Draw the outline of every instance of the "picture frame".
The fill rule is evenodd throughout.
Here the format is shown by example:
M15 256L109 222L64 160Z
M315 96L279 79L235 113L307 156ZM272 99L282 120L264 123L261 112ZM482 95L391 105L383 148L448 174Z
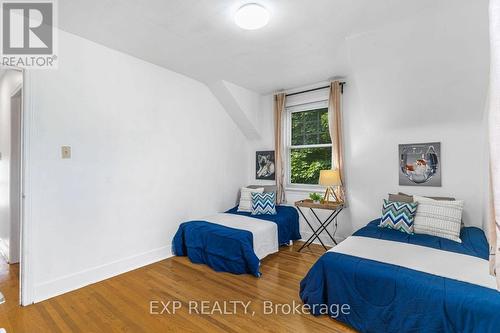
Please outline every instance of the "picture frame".
M399 176L399 186L417 186L440 187L442 186L441 162L441 142L430 142L428 143L406 144L399 144L399 164L398 168Z
M256 180L275 180L275 151L256 151Z

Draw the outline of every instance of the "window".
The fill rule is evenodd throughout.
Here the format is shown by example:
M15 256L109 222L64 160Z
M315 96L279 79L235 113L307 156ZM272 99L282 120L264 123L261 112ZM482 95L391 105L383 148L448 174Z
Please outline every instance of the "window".
M329 132L328 119L328 109L324 103L316 103L313 105L287 109L287 143L288 185L318 185L320 170L331 169L332 161L332 145Z

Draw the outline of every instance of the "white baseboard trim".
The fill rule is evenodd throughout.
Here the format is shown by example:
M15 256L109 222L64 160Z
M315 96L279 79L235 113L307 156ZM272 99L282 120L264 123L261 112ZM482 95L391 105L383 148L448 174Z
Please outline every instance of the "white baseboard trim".
M168 258L173 256L171 245L159 248L112 262L81 271L77 273L71 274L49 281L37 284L34 289L34 294L33 301L36 303L92 284L133 270L145 266Z
M4 258L6 262L9 262L9 248L3 239L0 239L0 256Z

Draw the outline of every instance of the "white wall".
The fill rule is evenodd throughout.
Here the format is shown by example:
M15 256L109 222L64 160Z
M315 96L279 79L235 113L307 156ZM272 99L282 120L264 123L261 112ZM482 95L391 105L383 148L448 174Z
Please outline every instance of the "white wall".
M265 95L260 98L259 106L256 113L256 117L255 117L260 136L260 138L251 142L253 149L251 153L251 165L250 178L248 182L250 184L271 185L275 184L275 181L263 180L256 180L255 159L255 151L263 151L274 150L274 122L273 99L273 95Z
M22 188L21 179L22 157L21 158L22 150L22 89L19 89L11 99L11 134L10 167L10 231L9 258L8 262L11 264L20 262L21 230ZM18 77L22 78L22 72L17 72Z
M11 207L10 192L13 185L10 178L12 160L11 147L11 126L12 122L11 115L11 95L18 89L22 82L22 76L21 72L14 70L0 69L0 152L1 156L0 163L0 249L7 258L9 262L17 262L19 251L19 236L17 226L11 226ZM11 244L11 233L13 237Z
M260 136L256 121L257 107L259 106L260 96L258 93L224 80L219 80L214 82L207 82L207 86L224 108L227 113L248 140L256 140L260 139Z
M410 19L385 26L379 29L352 36L346 40L347 67L340 73L324 73L348 77L344 97L345 152L349 207L340 218L339 238L345 237L371 220L380 216L382 200L390 192L403 192L426 195L446 195L465 200L464 222L468 225L482 226L485 184L484 179L485 166L483 133L486 129L483 120L488 79L488 2L483 0L463 3L459 6L448 6L443 2L438 2L426 11L414 14ZM438 141L442 143L442 188L420 187L398 187L398 144L427 142ZM255 143L255 149L273 148L273 135L268 128L272 122L272 96L264 96L263 101L264 108L261 126L269 136L263 140ZM288 192L289 201L305 198L307 193ZM303 237L310 229L302 222Z
M30 163L31 181L29 194L33 247L34 300L38 301L133 268L167 257L170 253L172 239L180 222L230 208L234 204L238 188L248 181L249 149L247 141L205 85L181 75L64 32L59 33L59 66L57 70L33 71L30 75L30 91L33 120L31 127ZM60 155L61 145L71 145L73 158L63 160Z
M222 81L235 100L238 104L241 110L246 116L249 121L249 125L256 126L257 120L258 111L260 100L260 95L254 92L253 91L237 85L228 81Z

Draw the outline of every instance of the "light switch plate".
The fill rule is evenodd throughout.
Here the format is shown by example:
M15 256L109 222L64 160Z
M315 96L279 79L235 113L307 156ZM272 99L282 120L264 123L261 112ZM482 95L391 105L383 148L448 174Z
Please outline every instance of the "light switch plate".
M71 146L62 146L61 149L61 155L62 159L70 159L71 157Z

